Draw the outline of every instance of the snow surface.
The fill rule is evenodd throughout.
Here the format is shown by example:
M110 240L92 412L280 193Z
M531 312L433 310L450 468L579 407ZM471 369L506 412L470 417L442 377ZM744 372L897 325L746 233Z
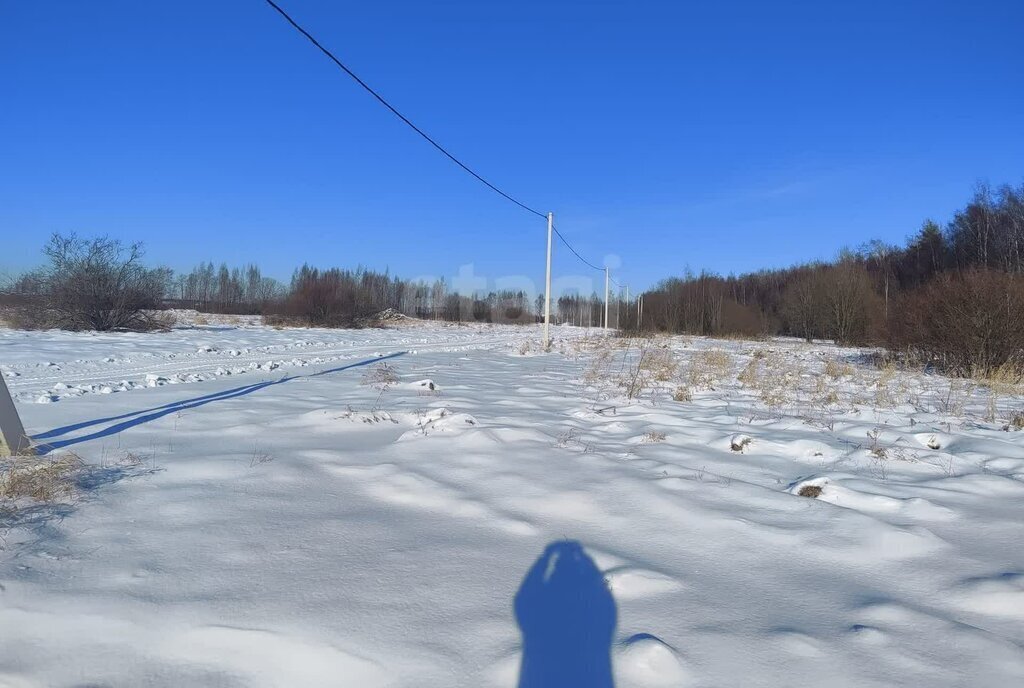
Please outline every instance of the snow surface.
M616 686L1024 686L1024 434L1007 423L1023 400L932 375L876 370L855 350L785 341L764 343L665 338L657 346L679 369L653 380L632 400L619 383L643 355L634 344L601 341L576 328L558 327L555 351L540 355L537 328L424 325L357 331L272 329L248 320L153 335L0 331L0 361L29 433L61 452L74 451L90 464L75 498L57 505L25 505L4 517L0 556L0 686L515 686L523 644L512 605L531 591L523 577L572 583L548 545L567 539L581 542L614 600L611 658ZM542 627L580 610L554 599ZM688 386L693 400L673 401L676 386ZM817 499L798 495L808 484L822 488Z

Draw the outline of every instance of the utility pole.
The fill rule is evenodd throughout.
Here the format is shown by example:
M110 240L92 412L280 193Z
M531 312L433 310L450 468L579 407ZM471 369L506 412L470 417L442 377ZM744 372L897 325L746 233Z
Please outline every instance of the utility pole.
M545 292L545 304L544 321L543 344L544 350L550 349L550 335L549 331L550 323L551 281L552 236L553 226L553 213L549 212L547 216L547 250Z
M0 372L0 456L14 456L25 453L29 448L29 442L9 391L3 378L2 372Z
M642 313L643 297L643 293L638 298L638 331L642 326Z
M605 272L605 292L604 325L605 333L608 334L609 322L609 269L606 265Z

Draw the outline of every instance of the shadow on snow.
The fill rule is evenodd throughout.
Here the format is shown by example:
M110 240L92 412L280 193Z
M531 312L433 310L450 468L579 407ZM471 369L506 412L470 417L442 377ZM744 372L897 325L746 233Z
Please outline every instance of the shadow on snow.
M617 619L615 602L600 571L578 542L566 540L550 543L525 577L514 600L514 612L522 634L522 656L518 688L562 688L573 686L592 688L613 688L611 646Z
M40 455L44 455L54 450L113 435L133 427L156 420L170 414L199 407L211 403L248 395L265 388L286 383L298 379L316 377L363 366L404 355L403 351L321 371L306 375L287 376L278 380L260 382L223 391L124 414L75 423L32 436L30 439L38 444L35 451ZM73 432L106 423L113 424L91 433L77 437L49 442L44 441Z

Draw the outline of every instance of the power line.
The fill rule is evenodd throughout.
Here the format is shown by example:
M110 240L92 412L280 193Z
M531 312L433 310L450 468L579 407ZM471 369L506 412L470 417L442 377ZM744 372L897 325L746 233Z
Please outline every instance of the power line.
M557 229L553 225L552 229L565 246L583 263L593 269L602 272L606 269L605 268L597 266L583 258L572 246Z
M498 188L456 157L406 117L344 64L277 4L272 0L264 0L276 11L296 30L307 39L339 68L403 122L454 163L494 192L523 209L539 217L547 218L547 214L541 212L525 204ZM553 225L553 231L564 245L585 265L599 272L606 272L605 268L596 265L586 260ZM612 282L621 287L614 279L609 278Z
M333 53L322 45L293 19L278 5L272 0L265 0L268 4L340 68L396 116L439 151L465 171L492 190L521 208L539 217L546 218L546 214L528 206L500 189L488 181L457 158L412 122L339 60Z

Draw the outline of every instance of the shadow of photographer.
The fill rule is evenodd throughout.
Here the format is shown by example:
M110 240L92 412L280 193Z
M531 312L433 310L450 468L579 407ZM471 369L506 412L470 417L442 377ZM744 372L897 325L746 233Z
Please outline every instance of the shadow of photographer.
M613 688L611 645L616 626L617 612L614 600L600 571L578 542L565 540L549 544L524 578L514 602L515 615L522 634L522 656L518 688Z

